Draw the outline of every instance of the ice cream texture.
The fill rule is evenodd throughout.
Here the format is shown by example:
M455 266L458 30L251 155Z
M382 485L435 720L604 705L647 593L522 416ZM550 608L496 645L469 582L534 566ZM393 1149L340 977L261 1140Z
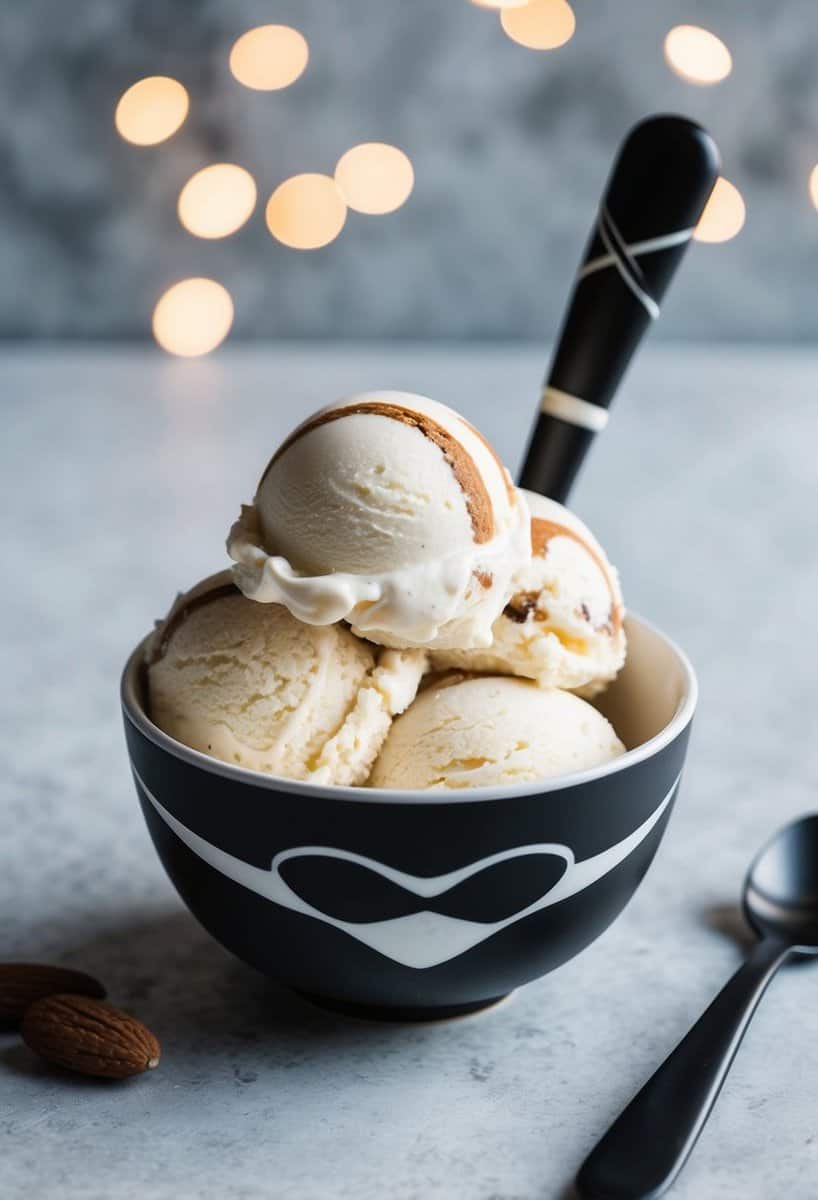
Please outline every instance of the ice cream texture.
M314 413L283 441L260 478L253 504L244 507L227 540L234 566L182 595L150 640L147 651L150 710L155 723L179 742L228 763L294 780L338 785L438 791L519 783L600 766L625 752L607 719L587 702L614 678L625 661L624 606L617 575L598 541L582 521L558 502L517 489L493 448L469 422L442 404L413 394L381 390L357 395Z
M423 651L383 650L357 638L343 625L313 626L300 624L282 605L253 603L241 594L226 571L181 596L150 640L147 651L150 710L153 721L168 734L190 747L231 764L298 780L345 785L363 784L396 714L402 712L415 696L427 660Z
M558 502L532 493L524 493L531 515L532 558L514 575L514 593L495 622L491 647L469 651L449 650L433 654L433 664L440 668L453 667L467 670L518 675L536 680L541 686L580 690L587 698L601 691L615 676L626 660L626 640L623 625L624 607L618 577L596 538L579 518Z
M569 692L539 687L532 681L506 676L471 676L454 673L428 685L393 725L373 769L369 785L381 788L450 790L521 783L599 766L623 754L625 749L607 719L587 702Z
M360 394L317 412L298 427L274 454L259 483L253 505L244 507L227 540L236 582L247 598L285 606L294 617L314 627L347 621L355 633L386 647L465 649L490 645L493 625L513 593L512 580L531 559L528 506L490 444L471 424L443 404L405 392L383 391Z

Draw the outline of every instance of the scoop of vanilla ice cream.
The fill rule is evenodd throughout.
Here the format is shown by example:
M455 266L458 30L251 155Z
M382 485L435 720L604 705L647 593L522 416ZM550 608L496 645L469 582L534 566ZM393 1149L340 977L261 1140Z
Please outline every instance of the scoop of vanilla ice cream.
M254 600L284 604L298 619L316 626L347 620L357 634L390 647L468 647L489 645L492 625L511 594L511 579L531 558L527 508L493 449L478 431L447 406L408 393L383 391L361 394L319 411L295 430L274 455L259 483L253 506L244 508L227 541L236 580L243 593Z
M396 714L413 699L425 667L425 655L419 651L384 651L362 641L342 626L303 626L282 605L259 605L245 599L225 571L182 596L157 630L147 651L151 719L176 740L225 762L294 779L349 785L363 784Z
M625 662L626 640L623 625L624 608L618 577L597 540L582 521L558 502L529 492L525 493L531 516L532 559L515 574L513 595L493 626L493 644L486 650L450 651L433 654L433 665L439 668L452 667L485 672L508 672L536 680L542 686L579 690L586 698L598 693L613 679Z
M398 789L453 789L512 784L588 769L617 758L625 749L608 721L587 702L570 693L538 687L534 682L518 678L495 676L463 676L456 673L429 684L394 723L369 778L370 786Z

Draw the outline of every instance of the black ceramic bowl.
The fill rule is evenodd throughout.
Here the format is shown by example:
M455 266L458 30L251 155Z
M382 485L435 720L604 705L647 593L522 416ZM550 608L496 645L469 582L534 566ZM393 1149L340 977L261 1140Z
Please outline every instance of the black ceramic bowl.
M432 1018L476 1010L565 962L592 942L624 908L645 873L661 840L679 785L696 698L696 679L687 658L652 626L633 616L628 619L628 665L599 703L629 749L623 757L593 770L522 785L434 793L318 786L276 778L214 760L175 741L154 725L147 714L141 644L129 659L121 684L126 736L137 790L149 830L166 871L191 911L215 938L245 961L321 1003L343 1010L399 1019Z

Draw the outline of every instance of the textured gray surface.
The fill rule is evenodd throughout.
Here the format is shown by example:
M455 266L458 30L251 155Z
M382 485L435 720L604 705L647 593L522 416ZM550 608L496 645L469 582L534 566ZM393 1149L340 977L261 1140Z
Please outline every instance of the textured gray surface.
M807 196L807 176L818 155L815 132L818 74L814 69L818 18L813 0L791 0L771 14L767 0L650 0L575 0L578 32L558 52L536 53L509 42L494 15L461 0L232 0L70 0L71 20L54 19L54 0L0 0L0 335L144 337L153 303L166 285L187 274L216 275L235 293L237 337L303 336L517 338L553 333L616 145L630 124L653 110L683 111L706 122L724 148L725 172L746 194L749 216L744 232L728 246L697 247L668 303L661 337L806 339L818 334L813 285L818 218ZM294 171L330 171L345 148L364 140L392 140L410 152L418 173L416 191L402 211L384 219L352 215L340 239L326 250L304 254L273 243L259 211L242 233L221 244L205 244L181 232L174 210L179 189L193 171L213 160L237 160L256 174L262 198ZM228 47L248 26L286 20L303 29L313 50L308 71L293 88L277 94L251 93L234 82L227 69ZM111 120L118 96L133 80L154 72L176 75L189 87L194 105L188 123L173 140L157 148L138 149L117 139ZM722 34L735 56L734 75L716 88L698 88L677 79L662 61L662 37L673 24L696 20Z
M543 361L540 351L452 352L403 349L241 351L192 365L135 353L6 352L0 359L5 395L0 467L7 497L0 549L8 574L2 597L0 955L62 960L104 975L114 999L154 1026L165 1047L161 1069L125 1085L107 1085L50 1073L12 1036L0 1035L0 1194L7 1200L46 1196L90 1200L298 1197L302 1200L562 1200L573 1171L620 1106L687 1028L739 960L736 900L746 861L774 827L813 805L818 776L812 628L818 577L814 546L815 354L655 349L638 364L575 498L621 568L629 604L653 618L685 646L701 674L702 698L681 799L654 867L625 915L586 953L483 1018L423 1029L346 1023L304 1006L227 955L186 914L159 867L140 817L127 767L115 692L124 656L177 589L222 563L222 535L278 437L308 409L349 389L382 384L413 388L458 404L492 435L513 465L520 451ZM707 1131L674 1195L681 1200L814 1200L818 1175L818 966L785 970L763 1004Z

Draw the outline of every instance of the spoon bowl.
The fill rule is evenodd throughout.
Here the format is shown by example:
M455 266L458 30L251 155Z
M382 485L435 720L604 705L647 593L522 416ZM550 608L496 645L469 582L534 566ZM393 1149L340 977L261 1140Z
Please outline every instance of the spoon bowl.
M577 1187L582 1200L656 1200L671 1186L690 1154L708 1118L757 1005L779 967L795 955L818 955L818 813L804 816L779 831L756 855L745 878L742 901L745 916L759 937L747 959L693 1027L625 1109L585 1161L577 1178Z
M810 814L781 829L758 853L747 874L744 887L743 908L748 922L760 937L770 936L780 939L802 954L818 954L818 814Z

